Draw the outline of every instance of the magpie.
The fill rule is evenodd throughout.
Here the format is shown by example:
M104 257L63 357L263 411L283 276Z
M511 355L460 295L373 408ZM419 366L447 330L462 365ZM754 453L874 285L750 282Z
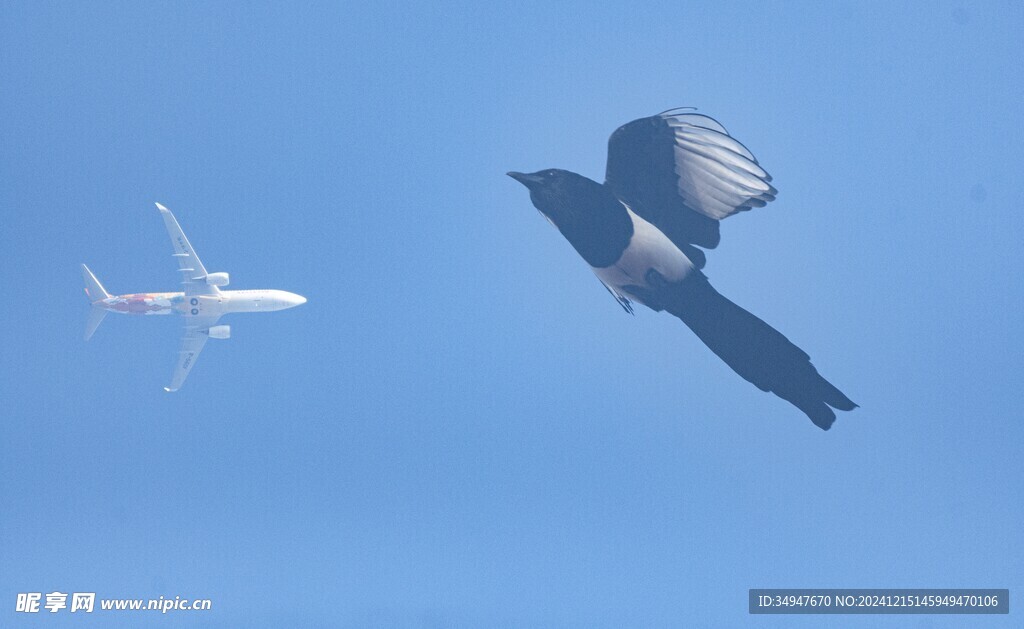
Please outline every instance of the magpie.
M812 364L809 355L774 328L717 292L702 270L707 260L703 249L713 249L720 243L719 221L740 212L762 207L777 197L771 178L745 146L733 138L718 121L686 107L635 120L618 128L610 137L604 185L567 170L550 169L528 174L513 172L506 173L528 188L533 205L562 233L626 312L633 314L632 302L669 313L683 321L709 349L746 381L793 404L823 430L828 430L836 419L834 409L849 411L858 406L820 374Z

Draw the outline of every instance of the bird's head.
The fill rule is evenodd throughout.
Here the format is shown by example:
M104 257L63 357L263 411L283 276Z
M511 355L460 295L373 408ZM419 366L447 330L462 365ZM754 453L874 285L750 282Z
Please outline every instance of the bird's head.
M634 231L633 224L626 207L603 185L573 172L556 169L550 169L528 174L509 172L510 176L529 188L532 203L562 234L589 264L595 268L604 267L616 261L628 246Z
M557 225L562 225L564 219L570 218L581 201L600 190L601 185L585 177L569 171L558 169L548 169L528 174L513 171L506 174L525 186L529 190L532 203L542 213Z

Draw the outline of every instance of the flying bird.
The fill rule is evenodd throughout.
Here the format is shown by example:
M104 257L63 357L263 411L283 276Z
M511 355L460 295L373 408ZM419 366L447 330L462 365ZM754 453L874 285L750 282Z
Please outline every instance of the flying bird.
M624 310L632 314L634 301L657 311L666 311L683 321L715 354L746 381L793 404L821 428L828 431L836 417L833 409L849 411L858 406L817 372L806 353L773 327L718 293L702 270L707 260L703 249L714 249L720 241L720 221L739 212L761 207L774 200L777 193L771 178L747 148L735 139L715 120L686 107L635 120L618 128L610 137L604 185L567 170L550 169L528 174L513 171L507 174L528 188L533 205L562 233Z

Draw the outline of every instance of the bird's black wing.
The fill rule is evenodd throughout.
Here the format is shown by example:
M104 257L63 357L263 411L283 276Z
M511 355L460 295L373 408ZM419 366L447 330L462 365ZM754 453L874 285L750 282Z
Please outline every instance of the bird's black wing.
M694 249L691 244L713 249L720 240L719 221L738 212L764 206L775 198L777 191L770 183L771 178L746 147L731 137L723 126L712 118L685 110L671 110L662 114L633 121L617 129L609 139L606 184L614 194L637 214L660 229L689 256ZM703 254L697 250L700 260L692 260L702 267Z

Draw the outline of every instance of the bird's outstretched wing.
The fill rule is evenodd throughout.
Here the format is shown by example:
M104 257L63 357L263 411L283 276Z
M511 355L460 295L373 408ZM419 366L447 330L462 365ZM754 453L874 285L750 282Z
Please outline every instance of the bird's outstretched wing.
M720 242L719 221L738 212L765 205L776 198L777 191L770 183L771 177L758 163L748 149L730 136L723 126L713 119L689 110L671 110L661 114L633 121L618 128L609 139L606 184L616 196L640 216L657 227L688 255L689 244L713 249ZM695 262L702 267L703 253Z

